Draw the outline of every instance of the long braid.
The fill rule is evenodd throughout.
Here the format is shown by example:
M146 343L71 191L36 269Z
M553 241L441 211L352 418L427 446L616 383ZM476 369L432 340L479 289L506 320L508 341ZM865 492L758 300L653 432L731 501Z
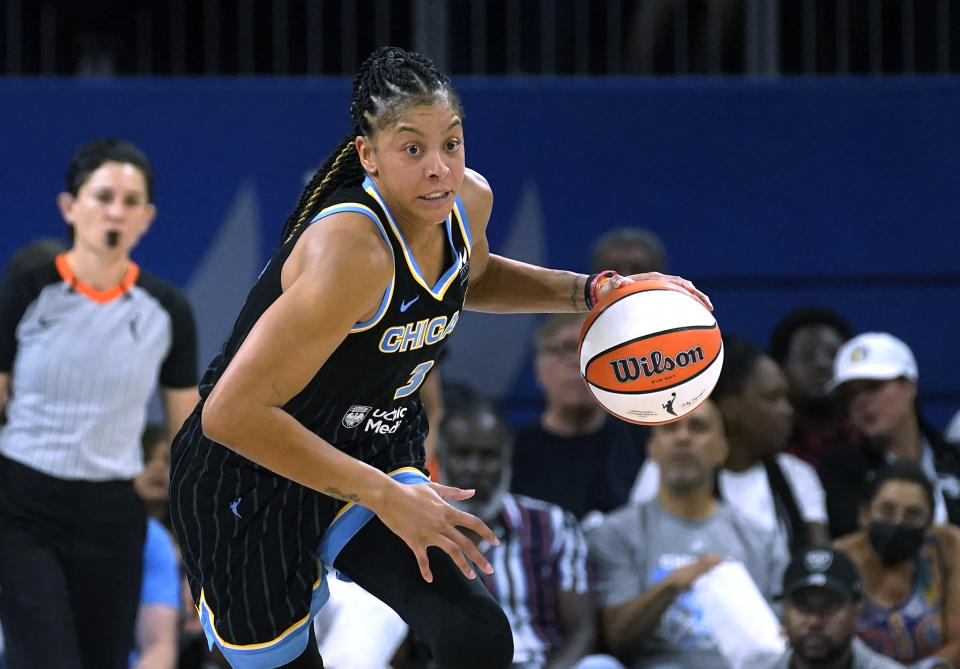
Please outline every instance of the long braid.
M316 214L327 195L351 178L359 176L363 171L354 147L355 136L351 134L345 137L315 173L302 192L297 205L288 218L281 234L281 243L289 241L299 228Z
M463 113L462 106L448 78L437 69L431 60L419 54L394 47L380 47L363 62L354 79L350 111L353 130L338 145L313 176L302 192L297 205L286 221L281 236L281 243L285 243L322 208L328 198L341 186L361 183L365 174L354 145L357 135L372 137L376 131L395 125L408 107L421 104L428 105L441 100L450 105L462 119Z

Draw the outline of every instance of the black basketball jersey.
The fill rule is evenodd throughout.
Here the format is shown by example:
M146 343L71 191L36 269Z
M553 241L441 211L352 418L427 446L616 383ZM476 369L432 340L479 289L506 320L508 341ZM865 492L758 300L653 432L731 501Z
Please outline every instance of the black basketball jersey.
M444 223L447 241L443 271L434 285L427 285L399 229L372 181L368 177L361 186L341 188L310 224L333 214L346 211L364 214L374 221L394 257L394 275L382 298L379 309L368 322L357 323L304 389L283 407L313 433L346 452L365 461L386 460L391 464L403 464L422 459L422 440L427 428L418 390L438 358L441 347L456 326L467 288L471 242L469 225L462 201L457 198L452 212ZM222 353L211 363L200 384L201 397L205 399L257 320L281 294L281 269L306 225L279 247L253 287ZM386 452L402 441L406 456Z

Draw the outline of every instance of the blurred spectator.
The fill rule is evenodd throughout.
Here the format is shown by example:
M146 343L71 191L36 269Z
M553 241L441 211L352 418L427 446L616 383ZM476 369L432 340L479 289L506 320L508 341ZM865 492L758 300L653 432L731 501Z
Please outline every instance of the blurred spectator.
M150 422L144 429L141 439L145 462L143 471L134 479L134 487L147 509L148 515L143 561L143 578L140 603L137 614L133 649L129 665L134 669L171 669L176 666L179 648L178 630L182 605L180 599L181 580L178 553L174 539L165 526L169 512L169 434L165 426Z
M148 402L159 382L169 425L179 425L197 402L195 333L191 308L179 289L138 267L129 256L154 219L152 167L141 151L126 141L107 139L87 143L74 155L66 173L66 189L56 198L62 218L70 226L72 245L65 253L9 271L0 286L0 408L6 409L7 421L0 429L0 612L6 634L8 666L12 669L44 667L120 669L128 666L143 572L146 512L131 482L143 467L140 440Z
M818 307L801 307L790 312L775 326L770 343L770 354L783 370L788 382L789 398L794 410L793 430L785 451L815 466L822 453L855 438L855 432L846 417L845 409L834 393L828 392L827 385L833 376L833 361L841 345L855 334L849 323L832 310Z
M150 423L145 427L141 440L145 462L144 470L134 479L134 487L146 506L149 514L143 561L143 578L140 604L137 614L133 652L131 654L131 668L136 669L173 669L177 663L179 648L178 631L182 606L180 598L181 580L178 552L174 539L165 525L169 515L169 450L170 444L168 430L162 424Z
M149 423L144 429L141 439L144 455L144 468L134 480L134 487L147 509L149 516L159 521L165 526L169 527L169 497L170 443L168 429L161 424Z
M656 498L643 504L624 507L606 516L601 524L587 531L601 607L601 628L609 648L631 668L668 667L675 669L727 669L728 663L720 653L717 635L707 621L704 604L690 586L725 560L739 562L767 601L776 594L788 555L776 535L714 495L714 473L728 455L722 415L713 400L706 400L700 407L675 422L653 428L649 457L659 465L660 481ZM757 614L743 611L745 624ZM764 605L768 618L774 618Z
M866 502L860 513L861 530L836 542L837 547L849 554L859 568L864 583L865 603L857 634L875 651L919 669L947 668L960 665L960 532L954 525L932 525L934 488L920 466L915 460L899 460L878 473Z
M591 251L591 265L593 273L608 270L613 270L624 276L649 272L665 272L667 267L666 249L657 235L646 229L635 227L619 227L604 233L593 243Z
M585 314L556 314L547 318L537 333L535 367L538 382L544 392L546 407L539 419L518 431L513 457L512 492L557 504L582 519L591 510L609 511L627 502L630 489L644 458L648 429L610 417L590 394L580 375L577 354L580 330Z
M449 406L439 434L440 462L448 485L477 490L473 498L453 504L483 519L500 539L500 545L492 546L475 535L471 536L496 570L492 575L477 572L508 616L514 636L514 668L519 669L582 669L621 666L614 659L596 656L584 658L593 648L595 637L594 607L588 589L586 542L573 515L552 504L509 493L512 436L501 415L487 401L475 399L465 403Z
M178 628L180 620L181 604L180 596L181 580L177 549L172 535L156 518L150 517L148 522L143 561L144 569L140 603L136 619L134 651L131 655L130 669L173 669L177 666L178 652Z
M810 543L828 543L825 495L814 468L794 456L781 452L790 433L792 410L787 399L787 383L777 364L755 345L728 333L724 338L724 361L721 374L711 396L720 408L725 424L729 453L718 475L718 491L720 496L759 525L776 533L785 551L792 553ZM643 467L630 499L636 502L652 499L657 493L657 464L648 459Z
M158 423L148 423L141 438L144 460L143 470L133 481L133 486L147 508L147 539L144 548L144 572L131 665L143 669L172 666L182 669L205 669L209 667L227 666L225 661L210 653L193 602L180 571L179 550L169 529L170 515L170 435L166 427ZM167 665L172 643L175 664Z
M871 650L854 634L863 607L860 578L856 567L845 553L827 548L816 547L804 550L793 559L785 572L783 584L783 607L785 631L791 647L772 669L904 669L902 665Z
M841 445L821 458L818 470L826 492L831 532L835 538L858 530L858 513L864 487L874 481L878 470L897 459L917 460L934 486L934 523L960 523L960 449L947 443L921 417L916 404L918 369L913 353L903 341L887 333L872 332L856 336L841 348L835 360L831 388L836 388L845 402L853 425L862 438L855 442Z

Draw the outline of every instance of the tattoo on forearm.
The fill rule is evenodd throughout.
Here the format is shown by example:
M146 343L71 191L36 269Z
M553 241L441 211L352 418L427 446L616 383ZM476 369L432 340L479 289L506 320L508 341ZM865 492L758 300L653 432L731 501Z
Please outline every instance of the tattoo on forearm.
M323 490L323 493L340 500L349 502L358 503L360 498L358 494L344 492L334 487L329 487Z
M572 291L570 297L570 302L574 311L582 311L583 302L582 298L584 291L584 287L581 281L582 277L578 276L574 276L573 280Z

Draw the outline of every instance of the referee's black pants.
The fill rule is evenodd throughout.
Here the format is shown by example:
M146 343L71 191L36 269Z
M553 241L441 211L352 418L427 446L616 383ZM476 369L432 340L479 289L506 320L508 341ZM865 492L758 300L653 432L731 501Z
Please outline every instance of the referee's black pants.
M141 587L146 526L146 510L129 481L90 482L61 480L0 456L0 623L4 634L7 669L127 669Z

